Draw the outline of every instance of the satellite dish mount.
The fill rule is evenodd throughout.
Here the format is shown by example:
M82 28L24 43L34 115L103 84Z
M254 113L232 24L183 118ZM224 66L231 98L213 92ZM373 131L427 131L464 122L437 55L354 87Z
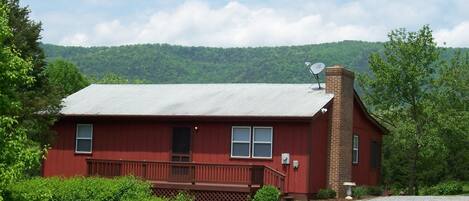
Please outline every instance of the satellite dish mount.
M321 86L319 80L319 73L322 72L325 67L325 64L323 63L317 63L311 64L311 62L305 62L305 64L309 69L309 71L316 80L318 85L318 88L321 89Z

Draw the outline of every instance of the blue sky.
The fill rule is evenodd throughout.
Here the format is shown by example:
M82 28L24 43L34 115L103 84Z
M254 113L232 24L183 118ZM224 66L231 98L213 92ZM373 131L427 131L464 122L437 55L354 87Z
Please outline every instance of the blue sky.
M298 45L348 40L385 41L387 33L392 29L403 28L414 31L428 23L434 31L434 37L440 46L469 47L469 0L373 0L353 1L349 0L325 1L288 0L254 1L162 0L156 1L142 0L24 0L20 4L29 6L32 12L31 16L34 20L43 22L42 42L63 45L104 46L144 43L164 43L193 46L232 47Z

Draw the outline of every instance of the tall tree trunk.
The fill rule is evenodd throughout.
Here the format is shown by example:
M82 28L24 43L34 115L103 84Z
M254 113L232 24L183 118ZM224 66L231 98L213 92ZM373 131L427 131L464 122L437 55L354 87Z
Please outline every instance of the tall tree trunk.
M418 170L417 163L419 159L419 137L421 136L422 132L422 128L417 114L418 114L419 109L418 111L414 98L414 105L412 108L412 116L415 123L415 132L413 146L413 154L411 163L410 178L410 194L415 195L419 194L418 193L417 174Z
M418 193L417 176L417 164L419 152L419 148L417 140L417 138L414 144L414 147L411 165L411 169L410 174L411 172L410 179L410 194L415 195L419 194Z

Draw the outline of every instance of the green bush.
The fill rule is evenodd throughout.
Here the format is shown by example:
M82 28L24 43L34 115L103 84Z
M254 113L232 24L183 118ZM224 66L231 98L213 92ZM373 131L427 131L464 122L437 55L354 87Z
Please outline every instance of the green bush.
M280 196L280 192L276 187L270 186L263 186L262 188L257 191L254 197L253 201L278 201Z
M175 197L170 200L172 201L191 201L195 200L195 197L186 192L182 191L178 193Z
M436 185L431 187L427 187L421 188L419 194L424 195L453 195L462 194L463 192L463 183L455 181L448 181L446 182L440 183Z
M370 195L377 196L381 196L383 193L383 189L381 187L377 186L371 186L367 187L367 194Z
M433 187L421 187L419 190L419 195L437 195L436 192L437 191L431 188Z
M336 196L336 192L334 190L330 189L320 189L316 195L316 198L319 199L328 199L335 198Z
M469 195L469 180L468 182L464 182L463 185L463 193L461 194Z
M356 186L358 187L353 187L352 190L352 195L354 198L358 198L359 199L363 197L365 195L367 195L367 188L362 186Z
M9 186L4 193L5 200L16 201L79 201L83 200L96 201L132 201L136 200L151 201L159 201L163 200L152 196L151 188L151 184L137 179L133 177L123 177L111 179L88 177L75 177L67 179L59 178L35 178L16 183Z

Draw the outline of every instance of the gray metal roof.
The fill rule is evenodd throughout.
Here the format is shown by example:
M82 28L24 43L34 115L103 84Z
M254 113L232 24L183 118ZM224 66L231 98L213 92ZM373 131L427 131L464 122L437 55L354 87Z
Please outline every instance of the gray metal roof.
M319 89L313 84L144 84L140 85L128 84L93 84L65 98L63 103L64 107L60 112L64 115L139 115L158 116L240 116L247 117L251 116L268 117L312 117L333 98L333 94L326 94L324 88Z

